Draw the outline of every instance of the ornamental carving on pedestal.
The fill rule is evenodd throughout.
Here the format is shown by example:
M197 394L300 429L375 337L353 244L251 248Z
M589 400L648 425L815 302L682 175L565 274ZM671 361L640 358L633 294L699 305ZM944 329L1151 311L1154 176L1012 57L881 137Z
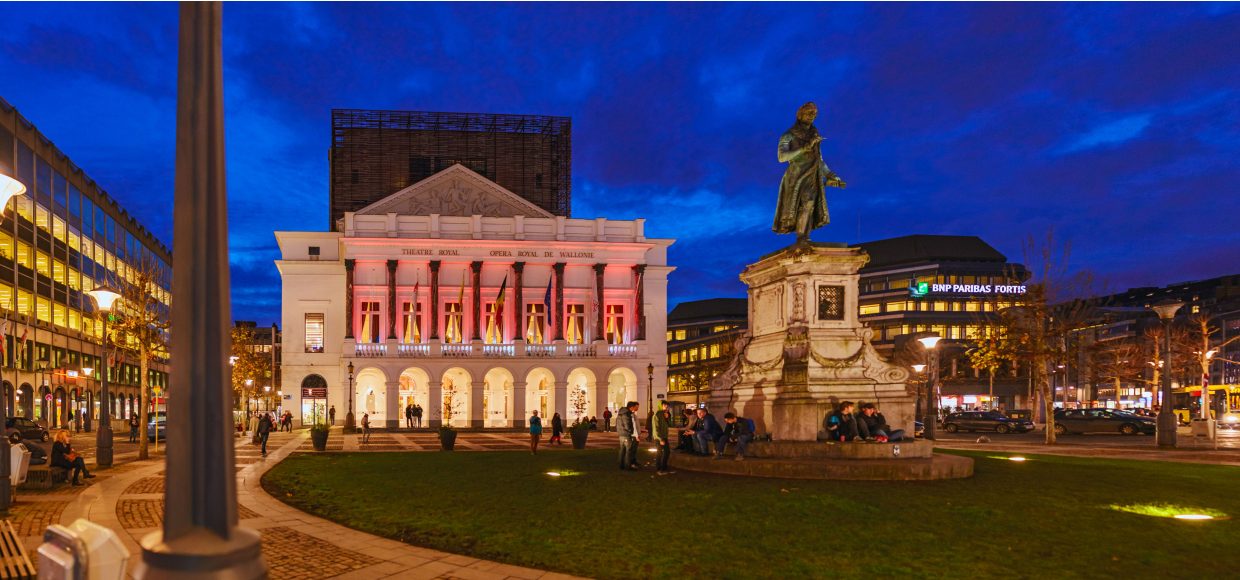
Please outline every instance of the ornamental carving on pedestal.
M793 305L792 322L806 322L805 307L805 284L802 282L797 282L793 284Z

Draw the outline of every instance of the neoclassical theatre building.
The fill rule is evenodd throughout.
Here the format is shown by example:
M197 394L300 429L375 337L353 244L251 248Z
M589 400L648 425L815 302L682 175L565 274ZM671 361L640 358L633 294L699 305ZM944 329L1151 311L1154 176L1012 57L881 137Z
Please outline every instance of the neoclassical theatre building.
M282 258L276 263L282 278L284 344L282 390L285 406L305 424L334 406L336 424L343 423L351 405L358 419L368 413L372 425L394 427L404 422L404 407L413 402L425 408L424 425L484 428L524 427L532 409L547 417L557 412L569 422L580 416L602 416L605 408L615 410L626 401L657 401L666 390L666 325L667 249L674 240L646 238L643 220L576 219L551 213L458 163L358 210L344 212L330 232L276 232Z

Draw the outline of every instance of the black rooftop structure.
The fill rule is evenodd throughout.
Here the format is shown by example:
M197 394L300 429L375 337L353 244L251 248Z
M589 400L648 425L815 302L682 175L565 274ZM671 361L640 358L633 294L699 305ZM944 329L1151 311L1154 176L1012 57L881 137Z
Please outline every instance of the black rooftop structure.
M719 319L748 318L747 298L714 298L710 299L679 303L668 315L668 324L678 324Z
M862 270L870 270L906 264L940 261L963 262L994 262L1003 263L1007 261L1006 256L976 236L925 235L920 234L861 243L857 245L870 255L870 260Z

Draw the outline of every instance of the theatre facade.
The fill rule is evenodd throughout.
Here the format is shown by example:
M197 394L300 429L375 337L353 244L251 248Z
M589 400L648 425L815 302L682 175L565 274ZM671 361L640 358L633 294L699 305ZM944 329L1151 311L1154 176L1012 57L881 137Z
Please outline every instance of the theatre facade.
M667 249L674 240L645 238L644 220L576 219L551 213L458 163L357 211L344 213L331 232L276 232L281 254L277 264L282 280L284 343L281 385L285 404L304 425L322 418L327 409L335 408L335 424L342 424L351 407L359 422L365 413L373 426L403 426L405 406L416 403L424 409L424 427L521 428L533 409L545 417L558 412L569 424L577 417L599 416L633 399L645 406L664 396L667 370L666 327Z

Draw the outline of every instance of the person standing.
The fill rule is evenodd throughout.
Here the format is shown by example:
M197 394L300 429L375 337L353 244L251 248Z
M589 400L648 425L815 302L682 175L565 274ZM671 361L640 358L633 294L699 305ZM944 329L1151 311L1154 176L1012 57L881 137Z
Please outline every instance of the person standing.
M364 413L362 419L362 424L363 432L362 443L368 443L369 438L370 434L370 422L368 413Z
M129 425L130 429L129 438L129 443L136 443L138 439L139 421L137 415L131 415L129 419Z
M415 427L420 428L422 427L423 408L418 404L415 403L414 406L413 411L415 423Z
M270 433L274 427L274 422L272 418L269 414L264 413L260 416L257 427L258 434L261 445L261 452L264 457L267 453L267 444Z
M670 451L669 435L671 420L671 414L665 401L661 401L659 410L655 415L652 429L653 437L657 447L656 469L657 475L665 475L669 473L668 466Z
M613 416L609 408L605 408L604 414L603 415L605 431L610 433L611 429L611 420Z
M407 428L412 429L413 427L413 408L412 404L407 404L405 410L406 422Z
M629 401L624 408L617 413L617 431L620 439L619 462L620 469L627 469L638 470L639 466L636 460L639 432L636 415L640 404L635 401Z
M552 432L551 438L549 440L549 445L554 444L562 445L563 421L559 413L558 412L553 415L551 422Z
M538 410L533 410L529 422L530 447L531 453L536 455L541 436L542 428L542 424L541 419L538 414Z
M334 425L335 421L336 411L333 404L328 411L328 417L329 425Z

